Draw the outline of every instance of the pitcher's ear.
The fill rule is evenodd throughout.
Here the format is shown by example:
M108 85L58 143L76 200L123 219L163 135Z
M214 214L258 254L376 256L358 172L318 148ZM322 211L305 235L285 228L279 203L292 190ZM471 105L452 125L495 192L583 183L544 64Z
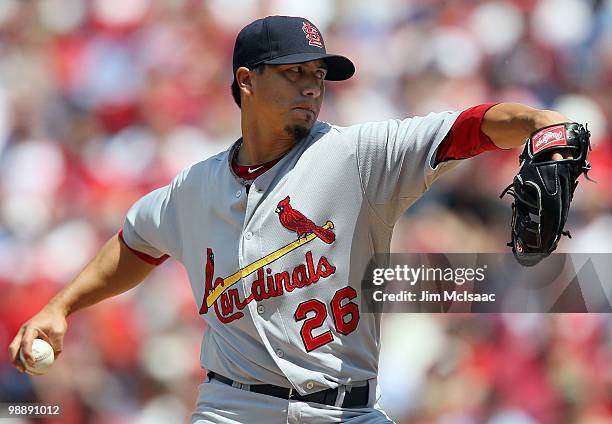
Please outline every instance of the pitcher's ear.
M253 82L251 77L251 73L249 69L245 67L239 67L236 72L236 80L239 88L242 93L246 95L251 95L253 91Z

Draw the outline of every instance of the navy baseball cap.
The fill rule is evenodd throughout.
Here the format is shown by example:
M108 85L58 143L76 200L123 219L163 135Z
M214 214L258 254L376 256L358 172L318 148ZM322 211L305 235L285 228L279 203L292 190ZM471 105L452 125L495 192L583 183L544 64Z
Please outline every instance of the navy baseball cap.
M326 79L336 81L349 79L355 73L355 67L349 59L341 55L327 54L322 36L317 28L308 20L300 17L278 16L269 16L250 23L240 31L236 39L233 56L233 67L234 77L238 68L242 66L249 68L259 64L292 64L321 59L327 64L327 70Z

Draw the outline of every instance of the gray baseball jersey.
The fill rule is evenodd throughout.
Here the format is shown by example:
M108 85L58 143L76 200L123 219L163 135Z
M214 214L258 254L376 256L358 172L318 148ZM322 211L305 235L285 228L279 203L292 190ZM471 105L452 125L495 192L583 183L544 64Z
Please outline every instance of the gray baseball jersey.
M264 383L296 388L301 395L376 378L379 352L379 315L360 312L360 286L368 263L376 252L388 252L394 224L401 214L441 175L459 161L448 161L433 167L436 150L458 116L458 112L443 112L427 116L341 127L318 121L307 137L299 142L272 168L255 179L247 193L246 182L235 175L230 165L237 143L228 150L186 168L169 185L145 195L129 210L123 229L123 237L128 247L156 258L167 254L184 264L188 273L197 308L208 325L202 344L201 363L203 367L245 384Z

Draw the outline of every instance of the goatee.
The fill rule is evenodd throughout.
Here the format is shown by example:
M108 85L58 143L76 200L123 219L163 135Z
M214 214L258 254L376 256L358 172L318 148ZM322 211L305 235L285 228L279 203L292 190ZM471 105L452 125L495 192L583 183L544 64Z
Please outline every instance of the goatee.
M311 128L309 128L299 125L293 125L285 127L285 129L286 133L292 136L294 142L300 141L302 139L308 136L309 133Z

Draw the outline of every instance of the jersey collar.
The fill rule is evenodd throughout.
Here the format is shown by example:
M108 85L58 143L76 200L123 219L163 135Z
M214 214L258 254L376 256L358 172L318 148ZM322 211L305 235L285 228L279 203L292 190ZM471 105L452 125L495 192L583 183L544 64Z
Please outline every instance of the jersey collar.
M243 140L241 137L233 143L228 152L226 159L226 164L229 170L234 177L241 185L245 186L253 184L256 185L258 190L265 191L274 178L277 173L276 170L283 168L285 163L290 162L294 162L292 159L300 156L306 146L310 145L313 139L317 139L329 130L329 124L319 121L317 121L313 126L308 136L295 143L287 153L283 156L265 172L254 179L245 179L236 173L232 164L234 158Z

